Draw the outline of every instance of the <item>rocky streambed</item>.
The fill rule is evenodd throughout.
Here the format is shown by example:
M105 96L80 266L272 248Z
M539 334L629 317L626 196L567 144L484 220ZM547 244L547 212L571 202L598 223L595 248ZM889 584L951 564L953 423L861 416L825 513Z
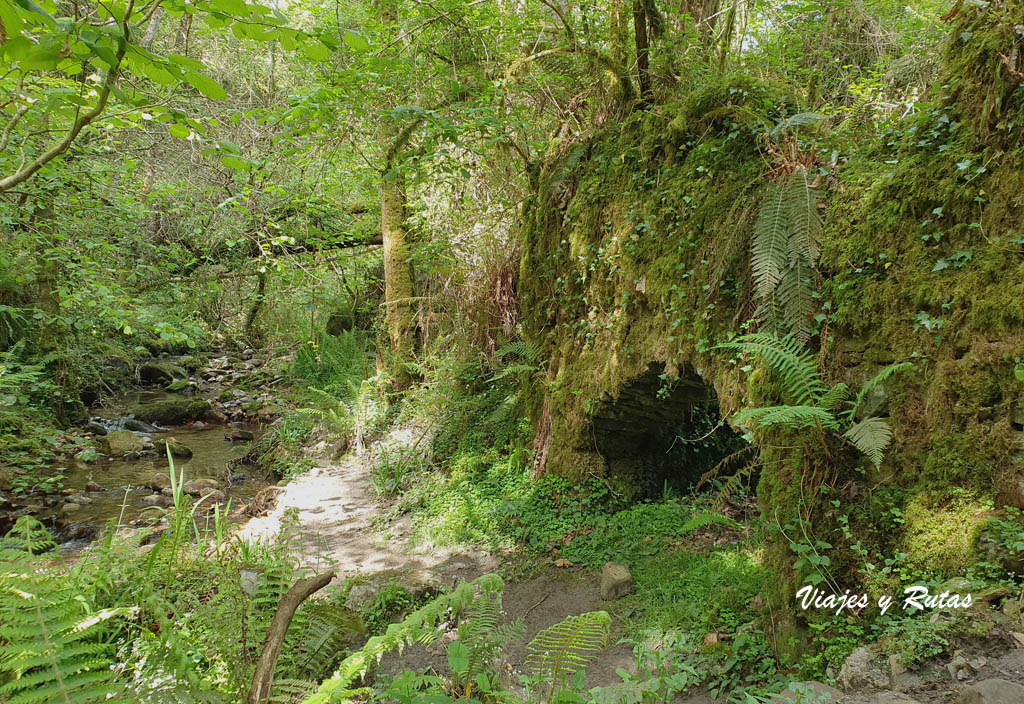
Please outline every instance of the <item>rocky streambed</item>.
M167 451L185 482L185 490L199 505L199 516L207 515L216 503L241 520L262 491L277 480L250 462L252 444L283 409L273 389L282 377L269 374L249 350L236 356L223 354L204 361L193 357L169 357L144 361L130 370L136 385L125 392L96 399L88 422L79 430L84 448L54 465L36 492L0 495L0 524L12 524L19 515L32 514L49 526L67 551L86 545L112 520L123 526L157 525L172 502Z

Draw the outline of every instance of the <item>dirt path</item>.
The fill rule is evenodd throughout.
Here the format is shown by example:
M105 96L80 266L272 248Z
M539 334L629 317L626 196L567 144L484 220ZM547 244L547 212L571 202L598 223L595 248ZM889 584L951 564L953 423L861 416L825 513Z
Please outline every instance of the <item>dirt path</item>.
M244 539L267 539L280 533L286 512L295 509L306 564L318 569L333 565L338 572L339 580L357 573L370 573L406 567L432 571L447 582L457 578L472 578L497 567L497 563L478 550L468 550L456 547L415 549L410 546L407 525L397 522L381 533L375 526L382 512L369 477L374 455L384 449L411 445L416 434L412 428L402 427L392 431L384 439L361 453L350 452L335 465L324 461L286 485L278 497L275 508L266 515L249 521L237 534Z

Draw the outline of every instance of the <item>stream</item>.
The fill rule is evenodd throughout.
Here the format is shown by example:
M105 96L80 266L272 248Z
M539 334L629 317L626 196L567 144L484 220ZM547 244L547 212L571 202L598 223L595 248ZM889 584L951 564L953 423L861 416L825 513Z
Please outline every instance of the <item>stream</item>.
M84 428L100 455L90 461L71 459L55 464L52 473L64 476L57 489L48 493L36 493L7 502L5 520L27 513L38 517L53 533L64 553L74 553L88 545L112 520L119 525L140 527L159 523L172 501L165 443L172 443L188 448L173 460L195 502L204 501L196 517L205 516L216 502L238 518L260 491L277 480L253 465L241 462L272 416L263 409L274 400L266 387L256 392L242 391L235 386L243 376L253 376L255 363L240 359L236 366L221 358L190 374L175 366L172 377L104 400L103 406L90 409L92 416ZM162 405L200 403L201 412L173 421L142 420L136 417ZM172 393L160 387L188 382L188 393ZM243 403L260 406L253 414L243 410ZM113 438L117 446L108 445Z

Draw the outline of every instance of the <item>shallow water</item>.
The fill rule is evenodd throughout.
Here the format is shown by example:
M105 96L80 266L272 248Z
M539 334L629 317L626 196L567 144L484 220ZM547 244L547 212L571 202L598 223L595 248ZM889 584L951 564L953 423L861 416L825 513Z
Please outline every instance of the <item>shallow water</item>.
M141 518L158 516L161 509L146 506L142 499L155 493L147 485L155 475L167 475L169 470L166 455L160 454L133 460L107 459L65 470L64 487L82 490L88 482L95 482L106 490L97 492L85 492L80 494L92 500L70 514L63 514L60 505L42 511L41 516L57 521L59 535L66 536L87 535L115 518L119 524L127 524ZM250 444L230 442L224 438L232 430L240 428L259 433L259 426L238 426L211 425L202 429L176 428L147 434L154 441L173 437L193 450L193 458L174 458L175 467L184 477L185 481L201 478L216 479L234 507L250 502L257 492L268 484L269 480L255 467L243 465L227 470L226 463L244 456Z

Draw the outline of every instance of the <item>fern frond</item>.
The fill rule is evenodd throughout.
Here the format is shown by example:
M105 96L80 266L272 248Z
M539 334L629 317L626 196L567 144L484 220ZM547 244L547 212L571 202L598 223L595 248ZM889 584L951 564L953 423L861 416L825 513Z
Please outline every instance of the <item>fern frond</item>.
M718 345L717 348L737 350L757 356L780 376L786 391L794 405L816 403L826 390L819 377L816 360L792 335L781 337L766 333L755 333L740 337L734 341Z
M721 460L710 470L702 475L695 486L693 491L697 493L704 484L720 475L724 471L746 460L747 456L756 452L756 445L751 444L729 455Z
M757 297L764 297L770 294L778 284L782 277L789 260L790 216L789 201L787 190L782 183L771 183L768 188L755 222L751 247L751 262Z
M116 682L116 673L112 670L114 650L109 637L109 624L116 619L132 615L135 608L111 608L92 613L76 582L49 568L42 557L34 554L34 549L53 544L51 539L37 519L25 515L0 543L0 683L0 699L11 704L33 704L53 701L68 704L91 704L118 697L125 702L125 690Z
M880 466L883 458L884 451L890 444L892 440L892 430L886 421L877 417L869 417L851 426L843 435L848 440L871 460L876 467Z
M734 421L740 425L747 425L752 423L757 427L765 427L782 426L787 429L802 429L812 427L820 427L838 431L839 423L831 412L819 407L807 405L782 405L768 407L748 408L736 414Z
M770 134L773 140L778 141L783 132L788 132L794 128L819 124L826 117L820 113L810 112L802 112L784 119L777 123Z
M855 399L851 407L844 415L851 420L855 418L861 407L868 393L875 387L884 382L893 375L900 372L916 370L916 366L910 362L902 362L888 365L872 378L864 384Z
M486 574L471 582L464 582L449 593L441 595L408 616L402 622L390 625L384 634L370 638L362 648L344 659L333 676L322 683L317 691L304 700L302 704L326 704L352 700L373 692L366 688L353 689L349 686L359 677L365 674L371 664L377 661L386 653L414 643L431 643L442 633L437 627L439 620L450 618L450 613L460 614L473 603L478 588L485 594L503 591L503 581L496 574Z
M822 408L831 412L838 410L841 405L849 398L849 388L845 383L839 382L829 389L819 400L817 405Z
M539 633L527 645L529 653L525 665L537 679L562 687L566 687L576 672L582 669L606 646L611 624L610 616L604 610L571 616Z
M802 347L810 340L812 330L811 316L814 311L813 288L810 282L810 268L801 256L796 256L786 270L774 293L778 310L776 314L782 316L778 320L783 330L791 334Z
M739 488L742 484L743 480L750 476L758 465L755 461L745 466L735 473L724 482L721 489L716 496L713 503L713 508L717 511L721 511L727 501ZM738 522L735 527L742 527Z
M806 167L800 166L794 170L787 182L786 189L787 207L789 211L790 237L789 247L790 251L801 255L809 266L815 266L820 255L822 223L819 213L817 196L810 173Z

